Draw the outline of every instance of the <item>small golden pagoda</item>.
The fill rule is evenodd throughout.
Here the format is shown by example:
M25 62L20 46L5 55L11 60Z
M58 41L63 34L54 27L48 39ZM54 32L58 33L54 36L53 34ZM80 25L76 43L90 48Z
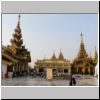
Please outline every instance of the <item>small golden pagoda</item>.
M85 49L85 47L83 41L83 35L81 32L81 39L80 48L79 52L77 56L74 60L72 64L72 69L71 67L72 73L83 74L92 74L92 76L95 72L95 67L97 63L97 53L95 50L95 56L94 60L91 56L89 57Z
M37 74L42 73L46 73L47 68L48 69L52 69L53 77L62 75L66 74L70 74L70 70L71 66L70 65L70 61L65 59L61 51L60 52L60 53L57 59L57 57L56 56L54 52L52 56L50 59L37 60L35 63L34 69Z

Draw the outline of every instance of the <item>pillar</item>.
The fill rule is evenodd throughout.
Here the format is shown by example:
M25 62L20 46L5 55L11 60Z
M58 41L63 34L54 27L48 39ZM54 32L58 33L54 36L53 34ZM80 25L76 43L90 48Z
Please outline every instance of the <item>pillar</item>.
M77 74L78 72L78 67L76 68L77 70Z
M58 68L56 68L56 74L58 77L59 73Z
M71 74L71 67L68 67L68 73Z
M88 67L88 71L90 75L90 67Z
M13 66L13 72L15 72L15 66Z
M24 71L24 64L22 64L22 71Z
M84 74L85 72L85 68L83 66L82 71Z
M53 77L52 69L51 68L47 68L46 71L46 79L52 79Z
M19 66L19 73L20 71L20 64Z
M64 68L62 73L64 74Z

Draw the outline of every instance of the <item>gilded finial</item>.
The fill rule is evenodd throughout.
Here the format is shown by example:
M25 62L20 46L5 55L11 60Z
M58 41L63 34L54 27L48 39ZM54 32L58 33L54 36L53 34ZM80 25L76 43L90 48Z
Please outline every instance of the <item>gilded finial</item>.
M95 52L96 50L96 45L95 47Z
M21 17L19 13L18 20L18 25L20 25L20 17Z
M81 31L81 43L83 43L83 35Z
M95 45L95 53L97 53L97 50Z
M91 53L90 51L90 58L92 58Z
M81 31L81 36L83 36L82 32Z

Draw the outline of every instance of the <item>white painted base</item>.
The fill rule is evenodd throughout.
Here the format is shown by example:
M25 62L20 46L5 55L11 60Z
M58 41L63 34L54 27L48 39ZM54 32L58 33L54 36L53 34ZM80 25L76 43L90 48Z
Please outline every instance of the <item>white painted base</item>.
M2 65L1 69L2 75L2 79L6 78L5 77L6 72L7 74L7 65L3 64Z
M47 70L46 68L46 79L52 79L53 77L52 69L48 68Z

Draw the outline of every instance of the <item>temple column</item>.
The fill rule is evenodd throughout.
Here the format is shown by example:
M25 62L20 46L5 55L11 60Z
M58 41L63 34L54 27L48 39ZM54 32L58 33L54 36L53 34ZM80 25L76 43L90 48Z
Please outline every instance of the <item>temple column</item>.
M88 71L90 75L90 67L88 67Z
M17 65L16 67L16 73L17 71Z
M18 64L16 70L17 68L17 73L18 71Z
M20 64L18 70L20 73Z
M39 68L36 68L36 73L39 73Z
M23 65L23 72L24 70L24 63Z
M69 65L68 69L68 73L71 74L71 69Z
M18 67L18 73L19 71L19 65Z
M22 73L22 67L21 65L20 70Z
M84 74L85 72L85 68L83 66L82 71Z
M21 65L19 68L19 72L21 72Z
M64 73L64 68L63 70L63 75Z
M57 67L56 70L56 74L58 77L59 72Z
M13 66L13 72L15 72L15 66Z
M17 72L17 66L15 64L15 72Z
M46 71L46 79L52 79L53 77L52 69L51 68L47 68Z
M16 72L16 67L14 65L14 72Z
M78 67L76 68L77 70L77 74L78 72Z
M20 66L19 64L18 67L18 72L20 72L20 68L19 70Z

